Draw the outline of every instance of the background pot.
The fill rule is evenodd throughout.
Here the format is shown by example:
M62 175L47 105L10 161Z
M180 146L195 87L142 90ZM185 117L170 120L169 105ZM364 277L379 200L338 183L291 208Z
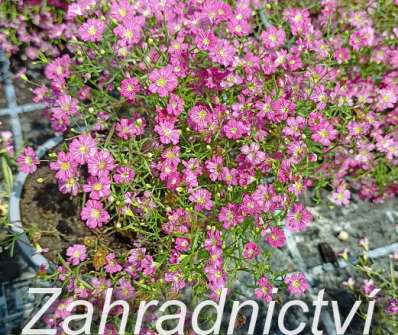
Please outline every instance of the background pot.
M29 240L27 235L23 227L21 217L21 210L20 206L21 198L25 182L28 174L20 172L17 175L10 198L9 205L9 219L11 232L17 236L17 241L16 239L17 246L25 260L36 270L44 267L46 269L50 267L50 263L42 254L38 253ZM63 139L63 137L59 135L52 138L47 141L36 150L37 155L40 159L45 155L47 151L58 145Z

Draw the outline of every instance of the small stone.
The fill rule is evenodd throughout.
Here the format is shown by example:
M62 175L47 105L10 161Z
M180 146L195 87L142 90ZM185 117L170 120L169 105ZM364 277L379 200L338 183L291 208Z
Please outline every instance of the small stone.
M348 232L344 231L341 231L338 235L338 239L341 241L346 241L348 240L350 236L349 236Z

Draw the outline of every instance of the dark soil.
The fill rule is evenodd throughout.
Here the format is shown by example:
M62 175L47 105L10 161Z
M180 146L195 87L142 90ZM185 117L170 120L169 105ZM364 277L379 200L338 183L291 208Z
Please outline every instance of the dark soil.
M28 145L35 147L42 144L49 139L54 136L54 132L50 129L50 123L47 118L43 114L43 110L39 110L31 112L25 113L19 115L21 122L24 141Z
M97 250L99 247L112 250L117 253L123 253L127 250L131 249L133 241L121 235L111 226L111 222L99 229L93 230L89 229L80 219L81 203L81 197L76 197L70 198L69 196L61 193L58 189L56 180L53 173L48 166L42 166L33 174L28 177L24 187L21 203L21 212L22 222L31 240L35 241L43 248L50 249L43 255L47 258L57 264L60 260L60 256L65 259L65 253L67 248L75 243L86 244L88 240ZM44 182L39 183L38 178L42 178Z

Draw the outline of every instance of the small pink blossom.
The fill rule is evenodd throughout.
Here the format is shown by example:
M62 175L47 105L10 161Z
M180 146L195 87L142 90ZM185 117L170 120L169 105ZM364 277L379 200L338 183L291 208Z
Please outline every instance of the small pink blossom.
M271 26L261 33L261 38L266 48L268 48L273 49L284 45L285 39L285 33L283 29L278 29L273 26Z
M291 273L293 274L289 274L285 277L284 281L288 288L289 293L295 295L300 295L304 293L309 289L309 285L303 273Z
M262 300L267 303L271 302L273 297L272 296L273 285L271 283L266 277L261 277L257 282L257 286L260 288L255 289L255 294L257 298Z
M108 176L110 171L114 169L116 165L115 166L114 160L111 153L107 151L103 150L97 152L93 155L87 158L88 169L89 173L93 176Z
M149 78L151 81L151 85L150 83L149 90L153 93L158 93L162 97L168 96L177 86L178 82L177 78L173 72L171 66L167 66L159 69L155 69L149 74Z
M123 79L121 83L121 87L120 91L122 96L124 97L129 101L134 101L135 99L136 93L138 93L140 89L139 81L135 78L125 78L127 79Z
M313 134L311 137L313 140L318 142L325 146L329 146L333 140L337 137L337 132L332 125L328 122L323 122L318 125L314 127L313 128Z
M68 180L70 178L75 176L77 172L77 165L78 165L73 159L70 153L60 152L57 155L57 159L55 162L51 162L50 165L51 170L56 171L56 175L57 179L64 181Z
M184 288L186 285L185 281L181 272L168 272L166 273L165 274L165 281L172 284L172 289L176 292L177 292Z
M212 209L213 205L213 203L211 199L211 194L208 190L204 189L199 189L195 191L189 196L189 200L195 204L195 210L198 211L202 211L203 209L210 210Z
M83 191L87 193L90 193L90 198L95 200L99 200L109 196L111 192L111 183L109 177L107 176L96 177L90 176L87 180L87 184L83 185Z
M223 130L225 134L225 135L228 139L232 139L234 140L239 139L249 132L249 130L247 126L241 121L235 119L231 119L224 125Z
M286 225L289 230L293 232L299 232L305 230L310 223L313 219L313 217L311 213L306 209L305 208L303 204L299 203L295 203L290 210L286 218Z
M260 254L261 250L261 249L256 243L252 242L249 242L244 245L243 252L242 254L245 259L249 259L250 260L254 259Z
M164 144L169 144L171 143L175 145L178 144L181 131L182 130L176 129L175 129L173 124L167 121L163 121L158 125L155 126L154 130L158 133L160 137L160 141Z
M79 264L87 259L87 247L81 244L74 244L68 248L66 254L68 257L68 262L69 262L73 265L79 265Z
M341 186L337 187L336 191L332 193L331 197L331 201L337 205L348 205L350 201L350 198L351 194L349 190L347 190L345 186Z
M85 205L81 212L81 219L85 221L87 226L92 229L101 227L111 219L108 213L104 208L102 203L96 200L88 200Z
M84 41L88 41L95 42L100 41L102 38L103 33L106 27L104 22L100 20L96 19L88 19L79 29L79 34L80 38Z
M105 259L106 260L105 271L111 274L113 274L121 271L122 269L122 267L118 262L114 253L111 253L107 255Z
M284 232L282 228L276 227L271 227L270 229L263 232L263 235L265 235L265 239L268 244L273 248L279 248L283 247L286 243L286 237Z
M69 152L73 160L82 165L87 162L88 158L94 155L97 151L97 145L95 140L89 135L81 135L72 141L69 146Z
M184 252L188 251L190 247L190 243L189 239L185 238L178 237L175 242L175 246L176 250L180 252Z
M113 177L114 181L118 184L126 184L130 182L134 179L135 175L135 173L134 169L127 167L118 167L115 172L114 176Z
M398 314L398 299L394 298L390 298L388 301L385 309L388 314L394 315ZM398 5L398 0L396 0L396 4Z
M17 161L20 171L21 171L28 174L31 173L35 172L37 170L37 166L40 162L34 150L30 147L25 147L19 156L18 155Z

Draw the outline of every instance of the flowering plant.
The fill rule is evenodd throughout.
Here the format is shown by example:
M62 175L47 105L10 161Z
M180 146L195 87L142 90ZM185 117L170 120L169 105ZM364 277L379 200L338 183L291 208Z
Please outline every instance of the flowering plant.
M396 263L398 259L398 253L391 254L388 266L381 267L373 263L369 256L369 240L365 237L359 241L362 252L359 258L358 262L351 264L355 271L355 277L351 277L343 283L345 286L363 301L367 301L376 298L378 308L376 308L377 315L375 319L376 323L374 329L374 334L396 333L398 330L398 322L397 318L398 312L398 293L396 280L397 276L397 267ZM342 253L343 259L348 260L348 253ZM365 314L365 311L362 310L360 314Z
M66 249L65 262L58 268L59 276L74 294L98 296L98 291L114 284L129 297L139 294L157 296L167 286L174 294L190 284L198 297L209 291L213 299L243 271L251 273L256 297L271 301L273 286L285 286L292 294L302 294L309 286L301 273L286 274L286 269L272 269L269 264L273 249L283 247L286 242L285 231L301 232L311 223L313 216L299 200L304 191L310 187L318 191L327 186L334 189L330 200L339 205L348 204L353 191L364 199L381 201L397 194L398 122L398 39L392 25L378 26L380 10L376 2L351 8L333 1L323 1L312 8L284 8L282 4L243 0L230 3L219 1L93 1L81 0L69 6L68 14L78 27L76 34L68 43L71 51L46 64L45 74L51 85L35 89L36 100L48 103L48 116L55 131L67 134L65 144L54 154L50 166L59 182L59 191L82 199L81 218L99 238L109 230L117 230L132 240L135 247L122 253L96 243L77 242ZM36 172L38 160L29 148L25 148L18 160L22 172ZM90 272L93 261L98 264L89 284L81 274ZM383 13L398 13L393 2L383 6ZM382 22L394 22L385 16Z
M72 36L74 29L74 25L65 21L65 11L68 7L67 2L56 0L50 0L46 1L38 0L20 0L16 1L2 1L0 4L0 48L8 54L18 56L24 62L35 60L42 56L57 57L65 47L65 38Z

